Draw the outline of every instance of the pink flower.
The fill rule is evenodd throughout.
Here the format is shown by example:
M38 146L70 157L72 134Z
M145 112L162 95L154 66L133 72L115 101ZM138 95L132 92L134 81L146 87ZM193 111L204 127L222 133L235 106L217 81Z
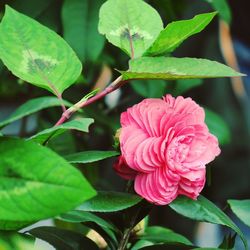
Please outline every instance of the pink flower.
M195 200L203 188L205 183L205 176L206 172L205 165L213 160L220 152L217 138L210 133L204 121L205 115L203 109L190 98L184 98L180 96L176 98L168 95L162 99L146 99L121 114L121 125L120 144L122 155L114 167L117 173L125 179L134 179L135 183L135 191L141 196L153 203L160 205L168 204L172 201L179 195L185 195Z

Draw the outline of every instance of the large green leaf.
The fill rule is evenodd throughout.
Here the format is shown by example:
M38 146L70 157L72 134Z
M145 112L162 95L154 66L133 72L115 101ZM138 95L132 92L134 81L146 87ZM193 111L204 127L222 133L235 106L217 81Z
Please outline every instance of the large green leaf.
M173 22L167 25L167 27L163 30L162 30L157 38L147 51L146 50L145 55L155 56L157 55L161 55L172 52L185 40L189 37L202 31L211 21L216 14L216 12L212 12L214 13L206 13L198 15L197 15L193 18L189 20L184 20Z
M125 51L129 55L132 57L137 57L141 56L146 49L152 44L160 32L163 28L162 20L156 10L142 0L109 0L105 3L104 3L100 10L100 16L99 29L100 33L106 35L106 37L111 43Z
M156 243L175 244L179 244L188 245L192 246L193 244L188 239L181 235L176 233L169 229L158 226L152 226L146 228L144 233L140 238L147 241Z
M46 108L58 106L61 106L61 102L58 98L54 97L46 96L45 97L41 97L33 99L30 100L25 103L17 108L7 119L1 122L0 123L0 129L5 126L13 122L31 114ZM64 105L69 107L73 105L66 101L64 101Z
M85 152L80 152L65 156L65 158L68 162L73 163L89 163L98 161L102 160L119 155L120 154L116 151L83 151Z
M21 227L21 224L28 224L38 220L55 216L59 214L70 210L97 194L80 172L51 150L33 142L19 139L15 139L0 137L0 191L0 229L15 229Z
M209 222L211 223L223 225L228 227L235 231L241 238L244 244L246 250L248 249L247 242L242 232L241 231L228 216L215 205L210 201L204 197L200 195L197 200L193 200L189 198L185 197L180 197L173 201L169 206L178 213L182 215L195 220Z
M210 110L206 108L205 111L206 115L205 117L205 121L209 129L209 131L217 137L221 145L226 144L230 142L231 136L230 130L228 124L217 114Z
M228 200L228 202L232 210L241 221L250 227L250 201L249 199L247 200Z
M99 34L97 29L98 23L98 14L103 0L83 0L65 0L63 5L62 12L63 31L65 40L70 44L77 54L81 61L89 60L93 61L97 59L97 58L104 46L105 38Z
M229 24L231 23L232 16L230 8L228 3L227 0L204 0L211 4L215 11L216 10L219 14L220 18Z
M91 199L82 204L78 209L83 211L96 212L113 212L123 210L130 207L134 206L142 200L142 198L136 195L125 193L114 192L108 191L99 191L97 195Z
M49 243L57 249L60 250L81 250L85 249L90 250L97 250L99 249L95 243L91 240L80 233L68 230L52 227L42 226L44 227L40 227L29 230L28 232L32 235Z
M81 63L67 43L58 35L54 32L36 21L16 11L8 6L6 6L5 14L0 25L0 58L12 73L18 77L30 83L46 89L57 95L59 95L67 88L74 83L81 73L82 67Z
M206 59L188 58L161 57L160 57L142 57L134 60L130 60L130 66L128 71L120 71L124 80L137 79L164 79L169 80L184 79L205 78L226 77L230 77L241 76L243 75L235 71L229 67L215 61L211 61Z
M42 144L46 142L54 137L58 136L68 130L75 130L83 132L88 132L90 124L91 124L95 121L93 119L89 118L78 118L78 119L67 122L57 126L52 127L48 129L46 129L36 134L29 138L29 139Z

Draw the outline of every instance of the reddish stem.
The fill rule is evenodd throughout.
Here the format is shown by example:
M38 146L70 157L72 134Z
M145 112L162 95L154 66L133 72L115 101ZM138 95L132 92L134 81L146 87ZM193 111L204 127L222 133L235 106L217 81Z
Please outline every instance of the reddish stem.
M64 102L61 94L58 94L57 96L61 103L62 111L65 112L66 112L67 109L66 108L64 104Z
M130 28L129 30L129 41L131 53L131 59L134 59L134 53L133 40L132 36L130 32Z
M108 94L114 91L122 86L125 82L125 81L120 80L123 78L120 76L113 82L101 92L90 98L86 101L81 102L74 105L73 107L75 107L73 110L72 107L63 112L62 116L61 117L57 122L55 125L56 126L60 125L70 118L72 114L76 112L79 109L89 105L104 97Z

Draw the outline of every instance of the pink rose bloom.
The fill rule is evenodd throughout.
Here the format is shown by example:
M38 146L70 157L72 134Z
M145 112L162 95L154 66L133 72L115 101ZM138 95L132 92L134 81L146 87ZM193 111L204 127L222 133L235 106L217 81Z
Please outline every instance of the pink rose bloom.
M204 110L190 98L184 98L180 96L176 98L168 95L162 99L146 99L130 108L121 114L121 125L120 144L122 155L116 163L114 167L118 174L125 179L133 179L135 182L135 191L150 202L160 205L168 204L172 201L179 195L185 195L195 200L205 185L206 164L212 161L220 152L217 138L210 133L204 121L205 115Z

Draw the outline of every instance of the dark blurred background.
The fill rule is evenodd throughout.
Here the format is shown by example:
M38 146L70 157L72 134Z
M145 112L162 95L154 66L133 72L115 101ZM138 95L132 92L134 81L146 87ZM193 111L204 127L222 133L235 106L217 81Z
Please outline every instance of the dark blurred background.
M213 125L219 134L224 134L221 156L208 166L208 180L203 194L227 211L226 200L230 198L239 199L250 199L250 149L249 145L250 133L249 109L250 83L250 77L244 77L242 82L232 82L228 79L217 79L170 82L162 81L147 81L128 84L104 100L95 103L85 109L83 115L95 118L95 123L91 128L90 134L68 133L51 141L48 146L60 153L69 153L86 150L97 149L105 150L112 149L114 135L119 126L119 116L122 111L146 97L160 97L168 93L176 95L190 96L201 105L208 108L218 114L224 121L223 127L218 120L212 118ZM83 96L96 87L103 88L118 74L113 69L127 69L128 56L105 40L97 31L98 17L98 11L104 0L82 0L88 11L84 13L83 22L74 18L74 9L70 16L65 9L69 7L75 0L11 0L1 0L0 5L0 18L4 15L4 4L8 4L17 10L33 18L57 32L69 42L83 63L83 73L76 84L64 93L63 98L74 103L80 100ZM176 50L174 55L178 57L201 57L225 63L225 59L230 62L230 52L223 42L224 31L219 28L220 17L216 17L208 27L201 33L192 37ZM232 11L231 32L231 39L238 62L238 66L241 72L250 75L250 29L249 0L230 0L229 3ZM0 62L0 119L7 117L16 107L30 99L51 94L26 83L12 75ZM214 10L214 6L205 1L185 0L150 0L149 3L158 10L161 15L165 25L172 21L191 18L195 15ZM24 137L51 126L59 118L61 110L57 108L40 111L40 113L24 119L4 129L5 134L18 134ZM125 185L119 177L115 175L112 169L112 161L109 160L81 168L93 184L102 189L122 190ZM197 225L193 222L181 218L165 207L161 207L153 211L152 222L167 226L192 238ZM84 48L77 46L77 40L84 40L87 36L91 42L84 44ZM69 35L65 27L70 25L76 30L73 37Z

